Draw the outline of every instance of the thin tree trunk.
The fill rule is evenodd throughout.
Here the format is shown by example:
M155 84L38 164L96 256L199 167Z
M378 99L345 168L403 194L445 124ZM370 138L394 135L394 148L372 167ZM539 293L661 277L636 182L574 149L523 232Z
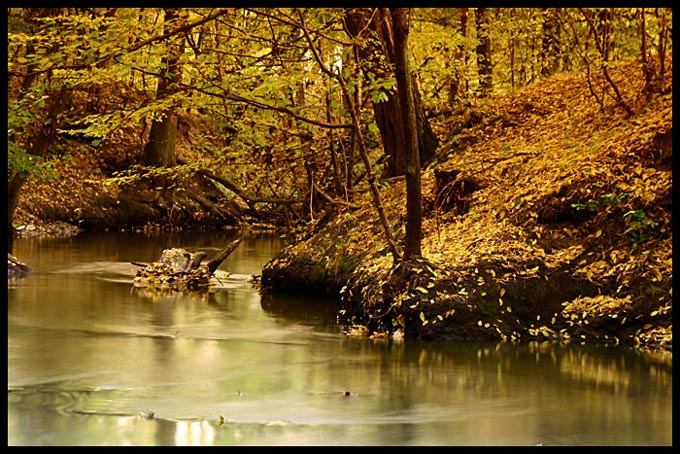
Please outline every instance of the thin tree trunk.
M463 64L463 73L462 75L464 84L462 84L463 88L462 95L463 98L467 98L469 90L469 84L467 75L469 59L469 52L465 44L465 40L467 37L467 28L468 8L459 8L460 28L461 35L464 43L461 46L462 57L461 60Z
M350 92L344 79L341 74L336 74L326 67L320 57L312 39L304 23L304 19L302 12L298 11L301 22L301 26L310 49L316 62L324 73L330 77L334 78L340 85L343 95L347 102L352 120L353 128L359 150L359 154L366 170L366 175L370 190L374 206L378 214L382 226L385 233L389 248L395 263L401 259L401 254L397 246L382 203L376 181L375 172L373 171L364 140L361 131L361 124L358 117L358 110L357 106L353 101Z
M481 96L487 96L491 91L493 83L492 76L491 48L489 34L489 21L487 8L476 8L476 19L477 35L479 42L476 50L477 54L478 72Z
M607 11L603 11L597 16L598 24L595 24L586 10L580 9L583 16L586 20L594 37L597 48L602 58L601 68L606 81L608 82L614 93L613 98L625 110L628 115L633 115L634 113L624 100L615 82L612 80L607 68L610 50L613 45L613 40L610 33L609 14Z
M328 132L328 136L329 150L331 159L333 178L333 184L334 190L337 195L341 195L346 194L347 190L343 190L341 182L341 176L340 167L333 134L333 130L329 129ZM325 97L326 111L326 119L328 123L332 122L331 102L330 93L327 92Z

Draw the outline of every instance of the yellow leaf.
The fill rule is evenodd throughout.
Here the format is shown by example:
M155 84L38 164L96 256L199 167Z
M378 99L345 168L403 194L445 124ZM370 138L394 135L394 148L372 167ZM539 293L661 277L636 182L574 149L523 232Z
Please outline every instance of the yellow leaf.
M508 312L512 312L511 306L510 308L508 305L507 310Z
M601 236L602 232L601 228L600 230L599 230L595 233L595 237L597 238Z
M503 306L503 302L502 298L499 298L499 305L502 306Z
M504 296L505 292L505 289L503 288L501 288L500 293L500 297Z

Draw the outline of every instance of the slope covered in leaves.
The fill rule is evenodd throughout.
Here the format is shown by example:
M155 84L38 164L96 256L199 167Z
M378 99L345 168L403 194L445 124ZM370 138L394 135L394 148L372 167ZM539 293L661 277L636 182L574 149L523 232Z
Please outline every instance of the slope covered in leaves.
M426 260L405 288L391 289L392 263L368 195L362 199L363 209L324 217L310 236L286 250L263 270L263 284L275 287L284 282L315 286L305 273L316 269L322 277L338 263L356 262L360 265L330 286L334 292L343 281L341 320L357 332L431 339L547 339L670 347L672 336L672 101L671 90L648 98L643 91L639 65L631 61L610 71L624 99L637 114L630 117L608 96L602 109L591 95L586 75L561 74L477 107L472 114L453 116L439 128L446 137L438 164L422 173L425 212L423 254ZM382 192L384 204L398 238L403 238L404 180L389 182ZM590 82L599 95L607 83L596 73Z

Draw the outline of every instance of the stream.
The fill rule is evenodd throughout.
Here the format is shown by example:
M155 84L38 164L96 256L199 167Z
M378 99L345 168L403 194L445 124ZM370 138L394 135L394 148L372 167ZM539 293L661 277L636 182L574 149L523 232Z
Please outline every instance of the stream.
M16 239L13 254L38 271L25 278L8 282L8 445L44 446L325 445L418 446L441 445L522 446L551 445L672 446L672 352L642 352L626 348L551 344L511 344L374 340L344 335L335 321L338 303L325 297L261 296L249 281L284 245L278 234L249 234L219 268L219 285L206 294L154 292L131 285L136 267L130 262L152 262L167 247L181 247L213 253L233 239L232 231L147 235L140 233L85 233L69 238Z

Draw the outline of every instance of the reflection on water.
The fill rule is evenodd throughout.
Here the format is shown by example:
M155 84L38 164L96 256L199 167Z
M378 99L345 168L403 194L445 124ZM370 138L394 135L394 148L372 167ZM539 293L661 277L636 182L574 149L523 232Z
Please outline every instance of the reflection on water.
M256 273L282 247L275 235L247 238L220 268L239 277L207 294L149 292L131 286L130 261L152 261L166 247L218 248L230 240L229 233L156 238L115 234L89 235L63 240L18 240L15 254L41 272L11 285L8 291L8 444L13 445L536 445L668 445L672 443L672 356L669 352L644 353L631 350L534 343L517 345L480 343L374 341L344 336L335 323L336 303L317 299L259 295L241 276Z

